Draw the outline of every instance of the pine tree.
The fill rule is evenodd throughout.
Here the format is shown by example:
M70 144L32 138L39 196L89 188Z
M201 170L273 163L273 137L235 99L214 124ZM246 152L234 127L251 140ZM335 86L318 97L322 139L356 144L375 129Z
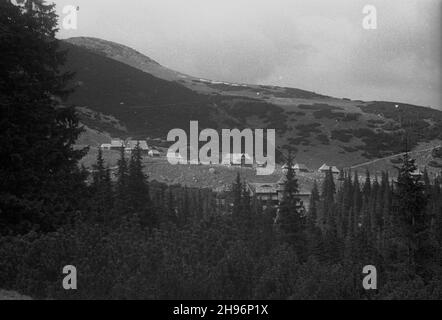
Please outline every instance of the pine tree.
M198 188L197 192L196 190L196 200L195 198L196 206L196 214L195 212L196 219L199 223L204 217L203 206L203 200L202 193L201 189Z
M340 189L341 195L341 199L340 208L342 219L342 226L340 227L342 230L342 236L345 237L348 232L350 211L353 205L353 189L352 191L353 186L350 173L349 173L344 176L341 191Z
M407 250L407 263L411 270L419 271L423 266L423 262L425 258L425 254L424 245L427 241L428 235L428 223L426 215L426 209L427 199L424 192L424 187L418 176L411 175L417 168L414 159L410 158L407 151L403 157L403 163L401 167L398 167L398 176L396 184L396 189L394 194L395 206L394 208L397 219L399 230Z
M355 173L353 180L353 200L354 212L357 218L359 215L360 210L361 212L362 202L362 197L361 188L359 182L359 178L358 173L356 170ZM357 221L359 222L359 218Z
M333 214L335 205L335 197L336 189L333 176L331 169L326 172L322 187L321 198L320 216L319 218L321 230L325 230L331 214Z
M318 220L317 222L318 216L318 211L317 207L320 201L320 197L317 182L315 181L311 192L309 209L307 217L306 226L308 246L308 255L320 256L322 254L321 249L321 242L322 238L321 229L317 226Z
M317 226L317 206L320 200L320 197L317 183L315 180L314 183L311 193L310 198L310 205L307 217L307 225L309 229L315 229L313 228Z
M238 171L235 181L232 186L231 196L233 199L232 216L237 222L240 218L242 207L242 192L243 188L240 175Z
M67 86L72 74L60 71L66 59L66 53L58 49L59 42L55 37L57 30L57 16L55 12L55 5L46 5L44 1L28 0L26 6L17 6L8 1L0 1L0 140L0 156L2 160L0 171L0 225L7 225L14 229L14 225L31 226L37 222L42 229L53 230L55 224L62 223L67 215L67 211L74 210L80 193L85 189L84 178L77 164L87 150L76 150L72 147L81 131L74 109L63 106L62 101L69 93ZM29 231L29 226L20 231ZM41 202L45 203L44 207L39 206ZM58 211L54 213L55 206Z
M115 210L117 215L125 215L129 213L129 201L128 178L128 165L126 160L124 147L120 147L120 158L117 164L118 168L117 173L117 177L115 197Z
M110 169L105 167L105 165L101 148L99 148L98 151L96 164L93 165L93 173L92 175L93 179L91 187L93 193L92 204L91 208L93 212L91 213L102 222L108 222L110 219L110 212L113 206L113 192L111 178Z
M377 196L378 202L376 208L376 215L377 223L381 231L383 231L385 226L385 222L384 215L387 206L389 211L389 209L388 198L386 198L386 194L390 191L389 189L389 185L388 176L387 172L382 172L380 185Z
M183 226L189 222L190 214L190 205L188 189L187 187L184 187L182 197L181 209L179 215L179 222L181 226Z
M358 234L358 248L360 252L359 257L363 261L361 262L367 263L373 258L374 238L372 215L373 201L369 198L366 200L364 197L361 213L362 222Z
M434 207L434 217L433 236L437 244L435 257L437 265L442 266L442 193L441 186L442 180L436 179L434 183L434 191L433 195Z
M306 225L305 216L303 212L303 208L297 195L298 193L298 184L293 167L293 161L290 152L287 158L287 164L288 168L285 176L285 180L283 186L283 195L279 207L277 222L283 240L293 246L300 259L305 258L306 252L306 236L305 231Z
M368 169L366 171L366 176L362 192L363 193L363 197L365 201L369 201L368 200L371 194L371 184L370 173Z
M253 226L254 219L252 210L252 206L250 194L247 188L247 184L245 182L242 184L241 197L241 208L240 217L241 221L240 223L242 224L244 233L250 233L251 230Z
M356 247L355 242L357 229L355 225L355 212L354 214L355 209L353 208L354 207L350 208L349 214L347 222L347 229L346 227L347 232L344 241L344 257L350 261L354 261L357 253L356 252Z
M327 170L322 188L322 198L326 203L330 203L330 204L334 203L336 190L332 170L331 172L331 168L328 172Z
M267 252L271 249L274 244L275 237L274 228L274 223L276 215L276 211L275 207L269 199L265 206L263 211L262 209L263 207L261 202L257 202L257 212L255 218L257 222L256 224L257 232L256 246L260 252Z
M152 205L149 192L149 185L147 180L147 176L143 173L142 152L138 142L136 146L132 152L130 162L129 164L127 189L129 201L128 206L132 214L137 214L140 218L143 225L151 227L157 224L157 220Z
M164 205L163 203L163 207L165 211L163 222L167 224L168 223L172 223L170 224L176 225L178 221L176 211L175 200L172 191L171 187L167 188L167 195Z
M323 240L324 242L324 251L323 253L327 259L328 262L335 263L341 260L341 253L344 246L343 239L339 238L337 225L338 223L336 217L336 212L332 209L336 208L333 206L329 213L326 223Z
M375 179L373 183L372 184L370 198L371 206L370 210L372 225L372 232L377 232L380 230L381 224L381 215L379 214L381 210L382 202L382 197L380 196L381 188L378 181L378 180L376 176Z
M100 147L98 150L96 163L92 166L93 170L92 177L93 178L92 187L94 189L99 189L99 188L104 181L105 179L106 171L103 157L102 150Z

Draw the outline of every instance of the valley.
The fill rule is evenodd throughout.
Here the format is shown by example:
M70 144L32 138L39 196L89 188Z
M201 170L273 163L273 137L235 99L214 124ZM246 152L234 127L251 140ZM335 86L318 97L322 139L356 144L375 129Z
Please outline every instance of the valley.
M377 165L361 166L363 172L368 167L371 171L392 170L393 164L375 160L391 157L404 151L404 137L407 136L409 147L416 152L427 146L439 146L442 139L442 112L434 109L395 102L359 101L331 97L299 89L260 85L237 84L196 78L165 68L155 61L128 47L96 38L73 38L62 42L69 53L66 69L77 71L72 83L76 90L66 103L75 106L86 129L78 144L96 147L102 143L109 142L112 137L146 139L164 147L170 145L166 140L167 133L172 129L178 128L188 132L190 120L198 120L200 129L213 128L220 131L224 128L264 128L276 130L276 161L283 165L283 154L288 150L293 150L297 163L308 163L311 168L319 168L324 162L343 168L349 168L368 162ZM429 157L418 163L422 169L426 167L435 174L440 171L439 162Z

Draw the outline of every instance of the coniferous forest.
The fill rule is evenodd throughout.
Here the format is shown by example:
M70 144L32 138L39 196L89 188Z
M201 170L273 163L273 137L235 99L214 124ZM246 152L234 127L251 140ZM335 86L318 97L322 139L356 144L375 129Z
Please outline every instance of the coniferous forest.
M75 109L63 105L63 99L74 89L68 86L72 73L63 69L66 52L60 51L55 37L57 20L53 6L36 1L31 6L19 7L0 1L0 123L0 288L17 291L34 298L77 299L442 299L442 175L432 180L426 172L421 176L414 175L417 166L407 153L392 178L386 173L372 178L369 172L346 172L338 179L330 172L312 189L310 209L305 213L296 197L299 187L289 154L283 197L278 209L260 202L247 191L246 184L239 175L232 183L228 197L231 206L221 206L212 190L151 182L143 172L143 157L139 146L129 157L121 150L116 179L111 179L111 173L100 151L93 169L89 171L78 164L87 151L75 149L74 144L81 131ZM64 291L62 267L73 264L78 272L78 290ZM365 290L362 284L366 264L377 268L378 282L377 290Z

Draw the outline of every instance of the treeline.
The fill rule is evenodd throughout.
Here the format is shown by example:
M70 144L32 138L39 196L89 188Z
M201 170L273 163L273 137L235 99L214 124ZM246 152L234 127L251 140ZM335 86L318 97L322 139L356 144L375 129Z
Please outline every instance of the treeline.
M421 175L415 175L416 167L414 160L405 154L402 166L397 168L398 174L397 179L390 179L387 173L383 173L379 181L377 177L372 179L367 170L365 182L361 184L357 172L345 174L336 192L336 186L331 173L327 174L323 183L320 196L315 187L312 193L312 204L307 218L306 237L310 242L310 250L308 254L312 255L320 261L349 262L364 265L375 265L380 276L380 283L377 298L442 298L442 209L441 176L431 182L426 171Z
M44 233L32 231L24 235L3 236L0 241L0 252L3 258L0 269L0 282L6 287L38 298L109 299L385 299L400 298L441 299L442 290L441 280L442 216L441 178L431 182L427 176L413 177L414 161L405 156L397 181L393 181L384 173L380 181L369 177L361 184L357 174L346 174L339 187L329 172L320 187L314 185L309 212L305 212L296 196L298 186L294 171L289 169L286 175L283 198L278 209L260 202L251 196L239 175L232 185L230 211L218 211L214 196L211 191L149 183L144 175L140 150L136 149L128 161L122 152L116 181L112 182L100 152L86 194L82 199L83 207L80 214L54 232ZM67 291L62 288L62 268L66 265L75 265L78 271L78 291ZM374 265L378 272L378 290L366 291L362 285L362 270L365 265Z
M182 226L190 222L202 220L203 218L219 212L215 193L210 189L193 188L177 185L168 185L155 181L148 182L148 177L144 174L142 150L137 145L128 160L122 147L117 165L116 180L112 181L110 168L104 162L101 148L98 152L96 164L92 167L87 195L83 202L87 204L83 211L87 213L81 218L91 221L108 225L119 223L122 217L138 217L143 226L150 230L171 224Z

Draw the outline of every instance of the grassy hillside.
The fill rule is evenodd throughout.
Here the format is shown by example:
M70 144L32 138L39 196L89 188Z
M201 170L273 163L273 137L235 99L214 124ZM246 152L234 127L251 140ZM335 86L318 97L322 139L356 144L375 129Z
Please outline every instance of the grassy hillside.
M281 150L291 148L296 152L297 161L306 163L315 168L325 162L342 167L346 167L400 153L405 148L404 137L408 137L409 147L414 148L423 143L430 143L442 139L442 112L428 108L391 102L366 102L334 98L299 89L228 83L194 78L165 68L149 58L134 50L119 44L91 38L75 38L62 43L69 52L66 68L77 72L73 83L77 88L68 102L79 107L82 122L92 129L108 133L112 137L165 138L170 129L181 128L187 131L191 120L198 120L200 128L275 128L277 133L277 148Z
M442 172L442 141L425 144L420 144L415 150L410 152L411 157L416 160L416 164L421 172L426 169L431 177L435 177ZM400 165L402 162L403 153L399 153L394 155L362 163L351 167L351 170L357 170L362 173L368 170L372 173L380 175L381 171L386 171L393 175L395 175L397 171L395 167Z

